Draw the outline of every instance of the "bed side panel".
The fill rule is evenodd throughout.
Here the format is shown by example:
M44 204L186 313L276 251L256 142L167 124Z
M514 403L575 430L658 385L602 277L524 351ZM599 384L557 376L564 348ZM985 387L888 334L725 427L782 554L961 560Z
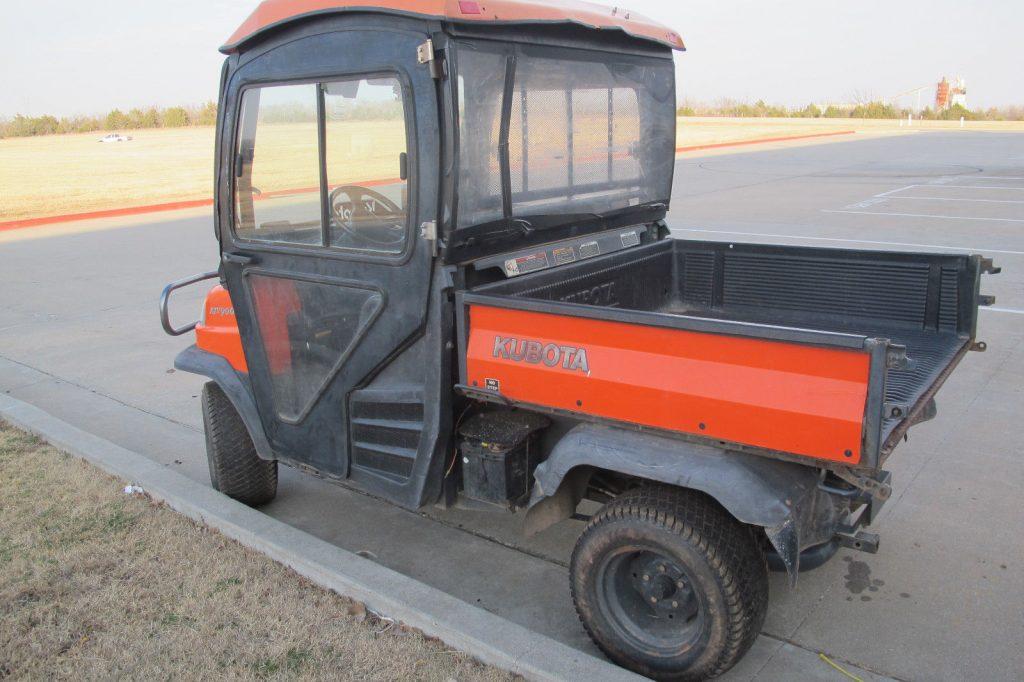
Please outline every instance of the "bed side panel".
M648 326L473 304L469 307L465 378L469 385L498 391L503 397L520 402L849 464L861 463L864 419L868 389L870 358L868 352Z

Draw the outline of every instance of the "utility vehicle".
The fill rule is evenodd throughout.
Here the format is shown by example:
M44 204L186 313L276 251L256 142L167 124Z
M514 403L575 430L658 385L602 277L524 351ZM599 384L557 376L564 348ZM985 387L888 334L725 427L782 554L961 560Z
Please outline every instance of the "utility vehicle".
M221 253L218 270L169 284L161 299L162 323L171 335L195 330L195 343L176 358L175 367L209 377L201 398L212 484L232 498L257 506L275 497L278 462L357 486L408 508L454 505L521 514L528 534L574 516L588 519L571 558L571 594L584 627L611 660L656 679L697 679L721 674L748 651L766 615L770 566L796 577L846 547L875 552L879 539L865 531L892 490L884 463L910 426L935 415L933 396L966 352L985 348L975 337L980 275L997 270L981 256L826 249L672 239L666 220L673 182L676 119L673 51L684 47L675 31L628 12L575 2L516 0L266 0L226 43L217 122L215 227ZM174 289L215 277L199 322L174 328L166 303Z

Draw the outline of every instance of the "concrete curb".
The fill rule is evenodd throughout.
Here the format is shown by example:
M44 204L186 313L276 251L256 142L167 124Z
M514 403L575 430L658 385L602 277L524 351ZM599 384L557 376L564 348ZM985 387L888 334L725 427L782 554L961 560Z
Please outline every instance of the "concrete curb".
M533 680L639 680L643 678L460 600L448 594L319 539L250 508L120 446L75 427L30 404L0 394L0 419L41 437L59 449L86 460L112 474L144 488L149 495L187 517L211 527L289 567L319 585L365 604L369 609L413 627L483 661Z

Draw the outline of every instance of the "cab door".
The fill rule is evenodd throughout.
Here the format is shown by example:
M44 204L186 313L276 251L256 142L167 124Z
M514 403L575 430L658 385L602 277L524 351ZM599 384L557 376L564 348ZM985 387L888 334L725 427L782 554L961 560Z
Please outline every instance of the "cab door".
M236 311L254 395L268 439L280 458L312 466L328 475L348 476L350 460L348 397L424 331L433 256L429 244L418 237L419 225L435 219L437 196L438 123L436 86L427 66L417 63L416 50L429 36L394 20L389 29L378 19L359 26L357 17L337 26L346 30L323 32L324 24L275 35L270 42L248 49L233 66L222 101L226 114L221 133L218 192L223 274Z

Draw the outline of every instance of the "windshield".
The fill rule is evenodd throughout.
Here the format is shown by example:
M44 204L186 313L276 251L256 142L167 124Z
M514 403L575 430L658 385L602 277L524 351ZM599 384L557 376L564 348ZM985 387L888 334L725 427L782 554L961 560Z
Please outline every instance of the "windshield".
M669 199L674 158L675 129L673 64L671 60L573 50L459 41L456 46L459 120L459 180L455 207L458 229L504 219L569 214L597 214Z

